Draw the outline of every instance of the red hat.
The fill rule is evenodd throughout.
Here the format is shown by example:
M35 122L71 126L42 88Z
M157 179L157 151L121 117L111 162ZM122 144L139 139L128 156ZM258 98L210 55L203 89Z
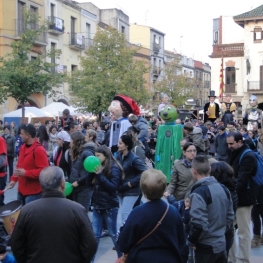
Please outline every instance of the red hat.
M113 100L117 100L121 102L122 102L129 112L134 114L135 115L140 115L140 110L136 102L131 98L127 96L120 94L119 94L115 96Z

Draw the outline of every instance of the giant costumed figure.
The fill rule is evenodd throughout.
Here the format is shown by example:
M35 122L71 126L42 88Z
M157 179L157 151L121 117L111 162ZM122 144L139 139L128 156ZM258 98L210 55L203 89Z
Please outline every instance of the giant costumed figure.
M221 104L221 110L223 114L222 119L223 123L224 121L224 126L227 127L227 125L229 122L234 120L234 116L236 109L236 104L232 102L231 101L231 96L232 95L228 94L226 96L226 101Z
M211 121L213 123L218 118L219 118L220 109L219 108L219 104L217 103L215 103L215 97L216 99L215 93L216 92L211 90L210 92L209 101L211 102L206 103L204 107L204 122Z
M249 102L250 108L246 109L244 114L243 117L243 124L246 125L247 125L247 130L253 130L253 126L256 125L260 128L261 126L262 128L262 110L258 109L258 101L256 96L254 95L253 95L249 98Z
M166 124L158 126L158 132L156 148L155 155L155 169L160 170L166 175L168 184L170 182L172 167L175 160L180 159L182 153L180 145L180 141L183 136L181 124L175 124L175 121L178 117L177 109L173 105L168 105L163 107L160 112L160 116L165 123Z
M109 148L110 146L113 153L114 153L118 151L118 146L117 148L119 138L120 138L125 131L131 126L131 124L128 119L129 114L139 115L140 114L140 110L138 106L135 101L131 98L127 96L119 94L114 97L112 102L108 109L111 114L112 114L114 119L112 123L111 124L110 133Z

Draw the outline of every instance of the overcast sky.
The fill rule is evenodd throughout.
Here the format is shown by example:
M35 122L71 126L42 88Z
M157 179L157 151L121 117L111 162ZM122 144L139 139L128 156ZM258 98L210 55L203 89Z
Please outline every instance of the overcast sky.
M205 62L210 62L208 55L210 55L212 51L212 24L213 18L217 18L222 15L224 16L229 15L234 16L251 10L263 4L262 0L251 0L247 1L243 0L223 0L219 1L211 0L186 0L182 1L170 0L92 0L91 2L100 8L116 8L120 9L129 16L130 23L135 23L152 27L157 29L165 33L165 49L173 51L173 50L198 60ZM88 0L75 0L79 2L88 2ZM140 43L140 38L138 38L138 43Z

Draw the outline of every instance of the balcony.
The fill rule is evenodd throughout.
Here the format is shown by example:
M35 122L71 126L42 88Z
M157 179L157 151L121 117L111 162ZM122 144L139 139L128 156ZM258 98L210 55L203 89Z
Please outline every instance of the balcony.
M213 51L211 55L209 56L212 58L231 57L243 57L244 55L244 43L237 43L233 44L229 44L217 45L213 45Z
M63 65L55 65L57 66L52 66L51 69L51 73L55 74L56 73L66 73L67 71L67 66Z
M64 20L61 19L57 17L53 16L49 16L48 19L48 32L52 34L60 35L64 33Z
M153 71L152 71L154 76L159 76L161 72L161 71L160 67L154 66L153 67Z
M85 40L84 36L80 35L82 34L75 33L71 33L70 36L69 43L69 47L76 50L84 50L85 48Z
M247 90L248 92L252 92L256 94L262 94L263 92L263 82L261 81L247 81Z
M40 26L38 24L34 24L34 23L28 25L28 28L25 27L24 20L22 19L16 19L15 22L16 26L15 37L17 39L19 39L22 33L24 33L26 29L33 30L39 30ZM47 39L46 32L39 32L39 36L38 34L34 42L34 45L43 46L47 46L48 44Z
M236 93L236 84L225 84L224 91L224 93Z
M155 53L159 53L160 48L160 44L158 43L153 42L153 50Z

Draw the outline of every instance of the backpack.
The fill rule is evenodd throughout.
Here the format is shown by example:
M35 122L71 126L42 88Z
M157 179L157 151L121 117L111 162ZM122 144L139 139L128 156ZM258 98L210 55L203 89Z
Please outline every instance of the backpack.
M242 154L240 157L239 161L239 165L240 165L243 157L247 152L253 152L256 158L258 167L255 176L252 177L255 183L259 186L263 186L263 159L261 155L256 153L255 153L250 149L246 149Z

